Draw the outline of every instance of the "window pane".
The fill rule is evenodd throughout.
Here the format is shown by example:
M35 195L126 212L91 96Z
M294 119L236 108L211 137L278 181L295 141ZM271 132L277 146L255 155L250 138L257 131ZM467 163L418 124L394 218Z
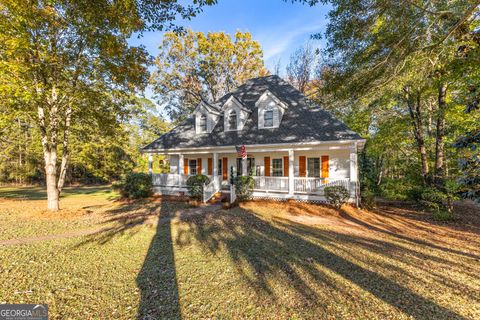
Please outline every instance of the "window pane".
M235 111L232 111L229 116L228 122L229 126L229 130L236 130L237 126L237 116Z
M308 158L307 171L308 169L308 177L320 177L320 159L318 158Z
M242 164L242 160L241 158L237 158L236 161L236 165L237 169L236 172L237 176L243 175L242 174L243 169Z
M189 171L190 175L196 175L197 173L197 160L189 160Z
M255 159L253 158L247 158L247 175L253 175L253 171L255 167Z
M200 118L199 124L200 126L200 131L202 132L206 132L207 128L206 117L207 116L203 115Z
M282 159L273 159L272 162L272 176L283 176L283 170Z
M272 127L273 125L273 110L268 110L264 112L264 127Z

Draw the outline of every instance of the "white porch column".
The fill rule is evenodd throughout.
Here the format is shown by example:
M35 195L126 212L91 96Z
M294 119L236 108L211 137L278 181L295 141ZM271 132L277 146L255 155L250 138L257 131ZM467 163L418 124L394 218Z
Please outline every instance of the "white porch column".
M184 156L183 154L179 154L178 169L178 174L183 174L184 162Z
M218 166L218 153L214 152L213 155L213 180L215 181L214 183L216 188L220 188L220 186L217 186Z
M248 171L247 158L243 158L245 159L242 159L242 176L246 176L250 173L246 172Z
M358 180L358 171L357 150L357 143L355 143L350 149L350 196L356 200L354 201L357 201L356 196L356 187Z
M148 155L148 171L151 176L153 173L153 156L150 152Z
M289 179L288 182L289 182L288 186L289 194L292 195L294 194L294 152L291 148L289 151L288 149L289 160L288 165L289 163L288 171L288 175Z

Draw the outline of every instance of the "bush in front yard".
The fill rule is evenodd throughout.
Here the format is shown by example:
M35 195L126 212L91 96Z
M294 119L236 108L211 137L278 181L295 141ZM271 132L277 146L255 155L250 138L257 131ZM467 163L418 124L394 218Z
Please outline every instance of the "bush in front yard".
M197 174L199 175L190 176L187 180L187 187L189 195L194 199L198 200L202 200L203 196L203 188L204 184L206 184L210 183L210 179L205 175Z
M119 191L122 197L131 198L141 198L150 196L153 192L153 186L152 179L150 174L142 173L131 172L126 175L126 177L119 181L112 184L112 188Z
M242 201L250 199L252 195L254 186L254 179L250 176L237 176L234 180L236 196L239 201Z
M324 191L327 202L335 207L335 208L340 209L342 205L346 203L349 198L349 193L347 189L345 187L341 186L332 186L328 187L325 187Z

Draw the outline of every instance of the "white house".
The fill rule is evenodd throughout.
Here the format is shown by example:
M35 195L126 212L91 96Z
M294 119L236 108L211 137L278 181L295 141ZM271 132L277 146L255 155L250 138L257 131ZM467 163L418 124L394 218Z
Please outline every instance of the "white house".
M178 194L186 192L186 181L189 175L202 174L210 176L212 182L205 189L205 201L220 190L229 190L230 171L235 175L252 175L255 181L253 197L262 198L291 199L313 201L324 201L323 190L325 186L336 185L345 186L350 192L352 202L358 197L358 179L357 154L364 145L365 140L327 112L309 100L300 92L277 76L268 76L251 79L217 101L211 103L201 102L188 119L144 148L145 153L166 155L170 165L170 174L153 174L155 192L162 194ZM235 146L245 145L248 157L244 159L238 158Z

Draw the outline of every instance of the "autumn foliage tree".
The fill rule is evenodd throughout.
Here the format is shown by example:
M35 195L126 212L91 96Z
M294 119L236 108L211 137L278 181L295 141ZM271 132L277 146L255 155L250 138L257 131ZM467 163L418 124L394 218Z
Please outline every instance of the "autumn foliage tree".
M183 6L176 1L124 0L115 1L57 0L32 0L26 1L6 0L0 2L0 96L2 107L13 111L18 110L26 114L38 128L43 151L48 201L48 210L59 210L59 197L63 187L70 156L70 137L73 125L79 128L93 122L101 123L102 130L107 134L109 126L115 125L117 119L128 114L133 95L144 88L148 79L147 67L149 58L144 48L130 46L126 40L135 32L162 29L171 25L174 19L191 17L198 11L200 6L215 2L210 0L196 1L196 6Z
M151 79L153 87L160 104L164 105L171 118L175 121L183 120L196 106L201 100L214 101L241 84L247 79L267 74L262 58L263 54L260 44L252 38L250 33L237 31L233 37L223 32L211 32L207 34L188 30L182 33L167 31L159 48L160 52L155 61L156 67Z

